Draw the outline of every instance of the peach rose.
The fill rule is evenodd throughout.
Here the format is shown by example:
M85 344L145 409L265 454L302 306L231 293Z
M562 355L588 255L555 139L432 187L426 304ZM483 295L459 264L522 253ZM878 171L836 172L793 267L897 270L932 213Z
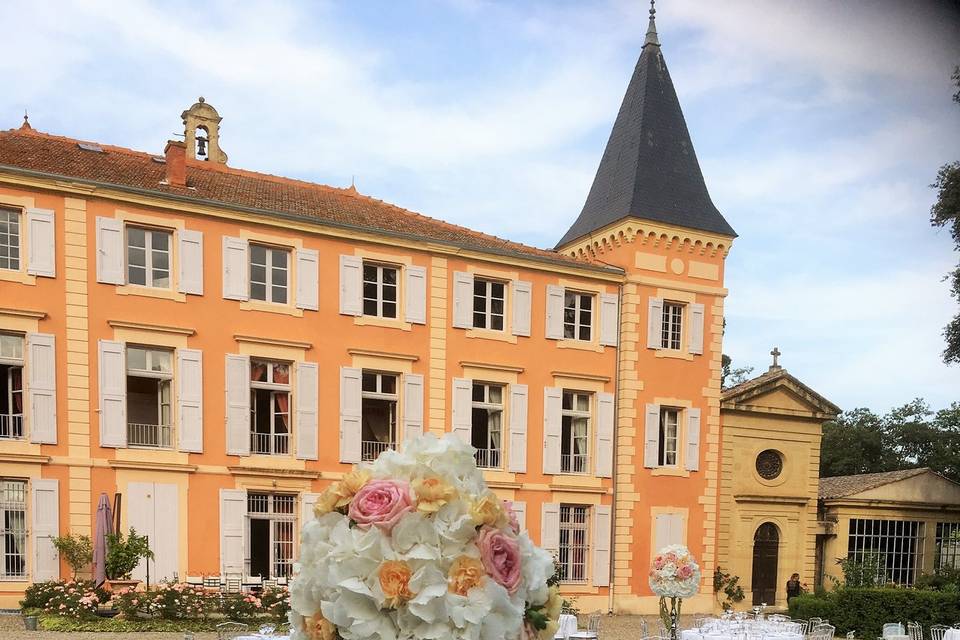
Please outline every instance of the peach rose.
M319 497L314 507L314 515L318 518L335 510L338 497L331 486L326 489Z
M335 625L326 619L318 612L313 616L304 620L305 630L305 634L312 640L336 640L338 636Z
M413 491L417 498L417 510L424 514L430 514L435 513L444 505L454 498L456 494L455 489L442 479L438 477L428 477L414 480L412 484Z
M482 585L486 575L483 564L480 560L466 556L459 556L452 564L448 574L448 587L450 592L463 596L466 596L469 590L474 587Z
M408 564L403 561L384 561L379 570L379 582L389 607L396 608L404 601L408 600L414 595L409 589L409 583L412 573Z
M503 526L506 522L506 515L503 508L502 503L492 492L488 492L472 502L470 508L471 517L477 526L487 525L493 527L498 527Z
M349 506L348 516L361 527L376 526L386 532L390 532L403 515L413 510L409 484L405 481L380 479L368 481L354 496Z
M336 508L341 508L348 505L359 490L365 486L371 477L370 472L364 469L357 469L347 474L337 483L333 485L334 491L338 497Z
M496 582L506 588L510 594L515 594L521 582L521 563L519 545L516 539L500 530L485 525L479 532L475 543L480 550L482 563L488 575Z

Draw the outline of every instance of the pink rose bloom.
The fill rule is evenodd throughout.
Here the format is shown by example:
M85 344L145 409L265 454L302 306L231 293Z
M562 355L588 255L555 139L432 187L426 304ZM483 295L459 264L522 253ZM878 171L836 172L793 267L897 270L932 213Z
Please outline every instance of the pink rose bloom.
M499 530L485 525L480 530L476 542L481 554L481 560L489 576L496 582L505 587L510 594L515 593L521 582L521 565L519 545L516 539Z
M403 515L413 510L413 502L411 498L409 485L406 481L390 480L371 480L356 493L350 503L348 514L359 526L366 527L374 525L386 532L390 532Z
M509 500L503 500L504 508L508 518L508 522L511 528L516 534L520 534L520 527L516 513L513 508L513 502Z
M662 557L658 556L657 556L654 562L654 567L658 570L662 569L665 565L665 563Z
M686 579L690 578L693 574L693 572L689 565L685 565L680 567L677 573L678 577L682 579Z

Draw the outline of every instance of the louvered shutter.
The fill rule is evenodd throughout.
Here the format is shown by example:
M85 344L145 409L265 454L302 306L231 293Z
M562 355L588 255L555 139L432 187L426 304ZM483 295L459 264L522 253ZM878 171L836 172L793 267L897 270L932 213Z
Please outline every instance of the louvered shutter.
M301 527L308 522L314 519L314 508L321 494L313 493L303 493L301 496Z
M250 365L249 356L241 355L227 354L225 358L226 376L226 449L228 455L246 456L250 454Z
M525 473L527 465L528 386L521 384L514 384L509 386L510 398L509 431L509 459L508 470L517 473Z
M608 586L610 577L611 549L611 507L607 505L594 505L593 510L593 560L591 569L592 575L592 582L594 586Z
M543 470L544 474L559 474L561 470L562 405L562 388L545 387L544 392L544 437Z
M704 304L693 303L688 306L690 313L690 327L688 345L688 351L692 354L703 354L704 332Z
M474 277L472 273L462 272L454 272L453 285L453 327L458 328L473 328L473 307Z
M609 294L605 293L600 295L600 343L607 346L617 346L618 342L619 306L618 294Z
M341 367L340 372L340 461L346 463L356 463L361 461L362 453L362 370L358 368Z
M27 253L27 273L45 277L56 277L55 214L53 210L31 208L26 211L27 233L29 245Z
M701 417L701 410L698 408L690 408L685 411L687 419L686 438L687 446L685 460L685 466L688 471L699 471L700 451Z
M531 336L532 285L530 282L513 280L511 284L512 328L513 335L522 336Z
M27 375L29 383L28 392L28 428L31 443L57 444L57 412L55 336L51 334L29 333L27 337Z
M126 377L124 343L120 342L99 340L99 386L100 442L101 447L125 447L127 442L126 399Z
M404 384L403 428L405 441L409 441L422 435L424 426L424 383L423 376L419 374L405 374L403 378Z
M296 249L296 307L303 309L317 311L318 307L319 271L318 272L319 251L311 249Z
M203 249L203 233L195 230L183 229L178 232L179 268L179 291L186 294L203 295L203 280L204 272Z
M563 339L564 288L556 285L547 285L546 292L546 326L545 337L549 339Z
M659 447L660 413L660 405L647 403L645 407L644 452L644 466L648 468L658 467Z
M597 421L595 450L596 454L596 475L600 477L612 477L613 469L613 448L615 410L614 395L610 393L597 393Z
M174 582L177 575L181 574L179 563L179 545L180 541L179 528L179 487L173 483L155 483L153 487L154 495L153 505L154 509L154 536L150 538L151 546L155 553L155 558L151 562L150 580Z
M427 290L426 281L427 267L412 265L404 267L405 311L405 319L407 323L426 324L426 296Z
M669 545L672 537L671 532L672 528L673 514L658 514L655 518L654 547L654 554L659 554L660 550Z
M31 511L32 523L31 532L33 552L32 582L38 582L60 579L59 554L52 542L53 538L59 536L59 489L58 480L37 478L30 481L32 498Z
M154 497L154 482L128 482L126 488L124 501L127 512L127 527L133 529L140 535L149 537L151 550L155 553L154 562L151 562L151 574L155 579L156 573L155 567L156 553L156 539L154 514L155 510ZM147 563L141 558L131 573L131 578L137 580L146 580Z
M452 382L452 432L469 445L472 441L472 379L454 378Z
M181 451L203 453L203 393L202 354L201 350L183 349L178 349L176 353L177 359L177 380L179 439L179 447Z
M296 394L297 420L296 424L297 436L297 448L296 455L297 459L318 460L318 363L306 362L297 362L296 367L297 379Z
M123 223L119 220L113 218L97 217L96 222L97 245L96 260L97 281L103 283L121 285L125 283L124 260Z
M245 490L227 489L220 489L220 567L221 575L241 575L245 573L244 523L247 509L246 502L246 494Z
M349 255L340 255L340 294L339 299L340 315L361 316L363 312L362 303L362 259L358 257Z
M540 546L554 557L559 556L560 536L560 503L543 503L541 507L541 519Z
M653 349L658 349L662 348L663 299L651 297L648 300L648 342L647 347Z
M249 299L249 276L248 241L242 238L224 236L222 240L222 251L223 273L222 296L226 299L245 301Z
M521 532L526 530L526 503L523 501L518 501L514 500L511 504Z

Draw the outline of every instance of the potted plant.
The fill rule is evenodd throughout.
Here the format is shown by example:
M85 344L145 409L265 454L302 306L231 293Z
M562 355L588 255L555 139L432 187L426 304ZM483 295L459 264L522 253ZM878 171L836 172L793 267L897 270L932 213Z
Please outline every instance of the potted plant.
M74 579L77 579L79 572L89 569L93 556L93 547L91 539L85 535L69 534L65 536L58 536L52 539L52 543L60 554L66 561L72 570Z
M141 581L131 580L130 575L142 559L152 559L154 555L149 546L147 537L136 534L135 529L131 528L125 541L122 532L107 535L107 550L105 558L105 570L111 590L126 587L133 588Z

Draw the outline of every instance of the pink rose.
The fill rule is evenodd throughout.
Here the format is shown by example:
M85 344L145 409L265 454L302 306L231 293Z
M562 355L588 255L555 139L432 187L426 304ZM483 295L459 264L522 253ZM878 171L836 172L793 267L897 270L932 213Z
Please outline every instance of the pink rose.
M513 502L508 500L503 501L505 511L507 515L509 524L514 533L519 534L520 532L520 527L516 513L513 508Z
M476 543L481 555L481 560L488 575L496 582L505 587L510 594L515 593L521 582L521 566L519 546L517 540L500 530L487 526L480 528Z
M362 527L374 525L386 532L390 532L403 515L413 510L413 503L410 493L410 488L408 482L393 480L370 480L354 496L350 504L348 512L349 517Z
M693 571L689 565L684 565L679 568L677 573L678 577L685 580L689 578L693 575Z

